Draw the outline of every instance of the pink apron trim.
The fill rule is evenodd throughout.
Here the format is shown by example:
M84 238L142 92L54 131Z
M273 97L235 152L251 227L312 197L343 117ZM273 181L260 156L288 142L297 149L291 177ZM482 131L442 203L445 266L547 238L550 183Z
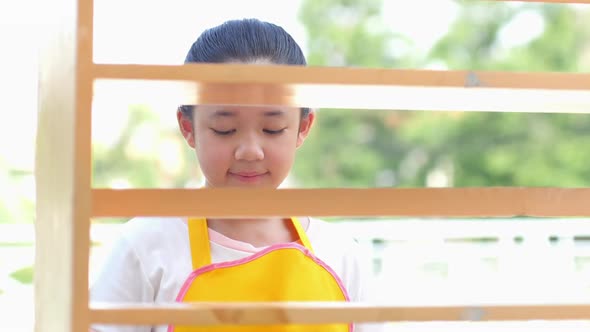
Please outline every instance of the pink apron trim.
M345 286L340 278L330 266L314 255L306 248L296 243L287 243L270 246L254 254L244 258L236 260L225 262L211 264L198 269L192 272L182 286L176 299L177 302L182 302L195 278L204 273L217 269L231 267L247 263L252 261L273 251L283 249L292 249L299 250L323 268L334 277L347 302L350 302L350 298ZM349 332L354 332L354 324L350 323L349 326ZM173 325L168 325L168 332L173 332Z

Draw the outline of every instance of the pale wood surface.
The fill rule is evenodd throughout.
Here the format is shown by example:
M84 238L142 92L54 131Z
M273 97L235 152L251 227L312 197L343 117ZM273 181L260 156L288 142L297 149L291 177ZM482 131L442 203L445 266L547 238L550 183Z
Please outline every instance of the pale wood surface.
M76 185L74 176L75 80L75 21L75 1L62 0L53 2L54 7L47 8L49 17L54 19L53 31L49 32L41 48L39 79L40 83L36 162L36 219L35 286L35 331L72 331L73 308L74 304L72 286L74 282L73 249L73 220L75 212L72 203ZM61 23L57 22L60 18L64 19Z
M375 322L394 321L457 321L466 320L473 321L496 320L565 320L590 319L590 303L564 303L541 305L520 304L516 305L487 304L477 305L401 305L346 303L192 303L194 304L127 305L95 304L91 305L91 321L96 323L146 325L175 324L199 324L204 325L227 324L248 324L253 325L299 323Z
M198 216L217 217L228 216L241 217L306 215L317 216L365 216L484 217L538 216L543 217L590 216L590 189L538 188L446 188L430 189L426 188L406 189L381 188L375 189L247 189L150 189L124 190L94 189L92 194L93 206L92 213L94 217L173 216Z
M40 59L39 113L36 164L37 216L35 224L36 232L35 277L35 332L64 332L85 331L88 327L88 267L90 200L90 123L91 86L90 67L92 59L92 1L58 0L46 3L43 14L51 22L46 27Z

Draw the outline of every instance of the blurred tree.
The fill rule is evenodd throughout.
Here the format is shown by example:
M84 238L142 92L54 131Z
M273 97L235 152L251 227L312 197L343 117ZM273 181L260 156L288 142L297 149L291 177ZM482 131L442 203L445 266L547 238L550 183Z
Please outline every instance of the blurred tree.
M344 186L390 186L396 184L395 171L408 146L398 138L394 129L409 114L388 112L361 112L354 110L322 110L310 138L300 151L294 172L298 184L307 187ZM382 21L381 12L382 0L357 1L345 0L315 0L303 2L300 12L300 18L307 30L309 38L308 51L309 65L329 66L390 67L411 59L396 58L388 47L395 41L402 43L409 42L402 36L391 32Z
M586 152L590 137L590 117L586 115L515 113L468 113L461 114L417 114L402 128L400 134L406 140L423 148L432 160L452 160L454 184L458 186L510 185L519 186L590 186L590 170L584 166L590 163L590 155ZM567 72L582 71L590 44L590 13L586 11L577 11L566 5L531 4L509 5L502 3L463 1L462 13L447 35L437 43L430 55L432 59L444 61L450 69L465 69L519 71L558 71ZM537 14L544 26L539 35L525 44L506 49L502 44L503 33L508 33L508 38L519 31L506 32L505 28L525 15L530 18ZM428 168L433 166L427 164L419 173L423 177Z
M98 187L165 188L184 187L194 182L198 182L200 175L194 151L186 145L180 133L176 130L165 130L158 122L158 116L148 106L140 105L133 105L129 107L130 116L122 134L113 146L103 147L97 144L93 145L93 186ZM170 112L170 116L174 116L174 112Z
M585 166L590 162L590 155L584 152L590 141L590 117L582 115L533 114L529 113L389 112L331 110L320 114L315 132L302 149L294 173L302 186L369 186L382 185L411 186L438 185L473 186L589 186L590 172ZM381 1L305 0L301 10L301 18L308 31L310 64L315 65L382 67L404 68L413 63L417 67L430 62L444 63L450 69L542 71L582 71L588 69L590 44L590 17L588 11L575 10L566 5L512 4L493 2L461 1L460 14L446 36L437 43L423 63L413 59L395 59L386 47L404 39L382 28L379 14ZM523 29L514 22L524 17L540 24L539 34L520 44L507 45L507 40Z

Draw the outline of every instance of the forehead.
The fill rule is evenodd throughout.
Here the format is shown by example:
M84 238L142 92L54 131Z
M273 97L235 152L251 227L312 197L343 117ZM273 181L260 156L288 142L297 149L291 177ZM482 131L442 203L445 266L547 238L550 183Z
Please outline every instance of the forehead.
M300 109L291 107L278 107L266 106L262 107L254 106L234 106L212 105L203 105L197 107L197 111L195 117L210 119L243 119L250 118L273 119L296 119L300 114Z

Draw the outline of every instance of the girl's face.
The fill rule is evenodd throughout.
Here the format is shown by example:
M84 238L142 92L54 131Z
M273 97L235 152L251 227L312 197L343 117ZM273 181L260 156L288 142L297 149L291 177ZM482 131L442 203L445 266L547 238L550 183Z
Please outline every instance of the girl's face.
M308 134L314 119L313 113L302 119L299 108L280 107L199 106L194 111L193 122L179 111L177 115L181 131L190 146L196 150L201 169L206 179L206 187L264 187L277 188L287 176L293 164L296 149L301 146Z

